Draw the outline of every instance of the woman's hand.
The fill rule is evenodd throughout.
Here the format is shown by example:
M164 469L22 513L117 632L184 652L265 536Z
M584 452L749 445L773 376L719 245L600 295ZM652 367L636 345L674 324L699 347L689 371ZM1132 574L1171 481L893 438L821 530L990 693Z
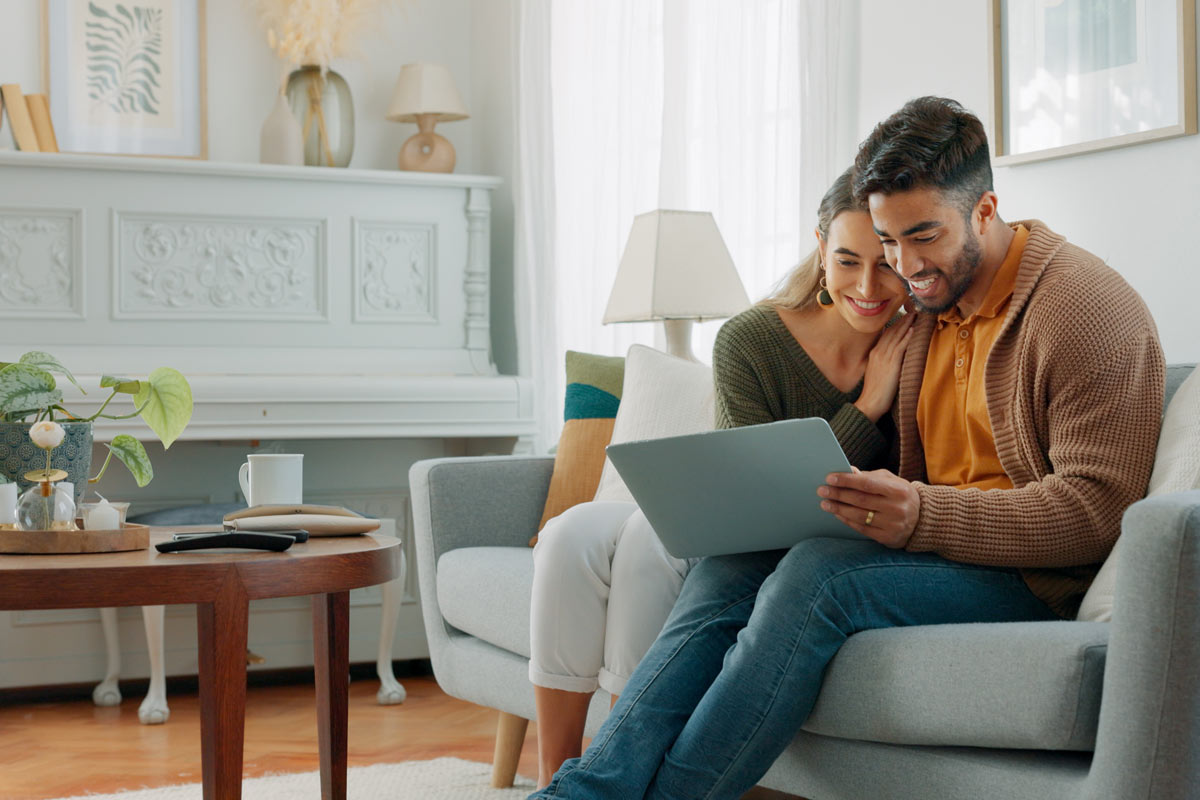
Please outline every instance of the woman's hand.
M854 405L875 423L890 409L896 395L903 356L911 337L912 328L916 315L908 312L884 331L869 354L862 393Z

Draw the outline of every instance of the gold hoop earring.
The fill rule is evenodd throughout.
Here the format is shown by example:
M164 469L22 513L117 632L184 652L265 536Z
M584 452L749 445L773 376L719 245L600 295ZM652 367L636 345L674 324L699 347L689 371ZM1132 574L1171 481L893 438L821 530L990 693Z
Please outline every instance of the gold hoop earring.
M827 288L825 279L823 275L819 281L820 290L817 296L818 303L823 306L830 306L833 304L833 300Z

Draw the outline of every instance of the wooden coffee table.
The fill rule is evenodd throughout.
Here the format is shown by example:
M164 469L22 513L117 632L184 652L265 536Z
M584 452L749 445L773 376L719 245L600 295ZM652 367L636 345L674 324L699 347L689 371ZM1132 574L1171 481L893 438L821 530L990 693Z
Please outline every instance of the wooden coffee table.
M180 553L159 553L152 546L170 534L151 530L151 549L119 553L72 555L0 555L0 609L13 610L195 603L197 607L203 796L207 800L238 800L241 796L246 690L246 652L248 628L248 602L253 599L313 595L314 650L322 795L323 800L345 800L346 789L349 642L349 590L384 583L399 576L399 539L373 535L315 538L281 553L255 551Z

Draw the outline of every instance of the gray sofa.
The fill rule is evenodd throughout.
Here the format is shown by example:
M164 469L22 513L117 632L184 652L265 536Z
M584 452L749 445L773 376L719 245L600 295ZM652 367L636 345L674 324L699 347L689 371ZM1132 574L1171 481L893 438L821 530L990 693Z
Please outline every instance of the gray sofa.
M1114 620L1110 623L1056 622L929 626L864 632L849 638L831 666L812 716L761 784L814 800L983 798L1120 800L1200 798L1200 490L1142 500L1126 512ZM441 458L414 464L410 473L421 598L435 676L447 694L500 710L493 782L511 783L527 721L536 715L527 673L532 553L526 544L539 521L552 469L552 457ZM588 727L594 732L608 710L608 696L596 693ZM1188 365L1169 368L1168 399L1192 368Z

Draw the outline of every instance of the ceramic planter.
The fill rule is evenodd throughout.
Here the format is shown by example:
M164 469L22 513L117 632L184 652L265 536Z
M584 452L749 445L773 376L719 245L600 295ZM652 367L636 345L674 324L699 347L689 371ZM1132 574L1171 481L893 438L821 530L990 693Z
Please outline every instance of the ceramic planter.
M28 435L33 423L12 423L0 422L0 472L10 480L18 484L18 492L22 493L33 484L23 478L26 472L45 468L45 451L35 446ZM74 484L76 505L80 503L86 490L91 463L93 439L93 422L60 422L65 432L63 442L52 451L51 468L67 470L69 481Z

